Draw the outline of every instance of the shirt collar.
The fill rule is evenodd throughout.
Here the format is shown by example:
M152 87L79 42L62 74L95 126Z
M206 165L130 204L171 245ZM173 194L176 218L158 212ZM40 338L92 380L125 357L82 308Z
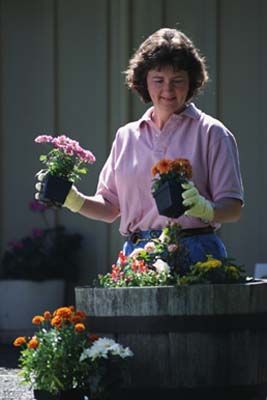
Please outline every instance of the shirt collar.
M175 119L180 119L182 115L183 116L193 119L199 119L201 114L201 111L196 107L194 103L191 102L186 105L186 107L181 113L177 114L173 114L170 118ZM137 121L138 123L139 128L141 124L145 122L149 123L153 119L151 118L154 107L153 106L146 110L146 111L142 117Z

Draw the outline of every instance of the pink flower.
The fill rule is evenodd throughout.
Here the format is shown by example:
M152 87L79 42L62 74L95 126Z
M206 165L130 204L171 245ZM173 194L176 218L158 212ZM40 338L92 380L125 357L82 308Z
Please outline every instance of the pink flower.
M77 151L77 155L83 162L88 163L94 163L96 160L93 154L88 150L84 150L84 149L80 147Z
M35 138L35 140L36 143L48 143L52 142L53 138L52 136L46 135L41 135Z
M65 154L71 156L73 156L74 152L73 147L71 144L69 144L65 146L64 149L63 148Z
M35 238L42 237L44 232L43 231L43 230L38 228L34 228L32 231L32 235L34 239Z
M65 146L68 142L69 139L64 135L60 135L60 136L54 138L52 142L53 144L55 143L60 146Z
M179 247L175 244L172 244L168 245L168 251L171 253L175 252L178 248Z
M20 241L13 240L11 241L7 244L15 250L22 249L24 246L22 242Z
M88 150L84 152L86 153L85 157L85 162L90 163L94 163L96 160L94 155Z
M42 203L37 200L34 200L30 202L29 205L30 210L36 212L43 212L47 210L48 209L47 205Z
M61 149L64 149L65 145L64 141L58 137L56 138L52 138L54 139L50 142L52 143L54 147Z

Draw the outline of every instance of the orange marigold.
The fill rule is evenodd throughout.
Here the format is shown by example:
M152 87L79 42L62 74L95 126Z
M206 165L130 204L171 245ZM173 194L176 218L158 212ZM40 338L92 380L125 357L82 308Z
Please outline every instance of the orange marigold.
M80 317L75 315L73 315L70 320L73 324L74 324L78 323L82 321Z
M99 336L98 336L94 334L89 334L88 337L89 341L92 342L93 342L99 339Z
M172 161L168 159L163 159L159 161L152 167L152 175L155 176L157 174L163 174L169 172L171 163Z
M36 349L38 347L39 343L38 339L34 336L28 343L28 348L31 349Z
M172 161L170 166L170 170L177 172L177 174L181 175L187 179L191 179L192 177L192 167L188 159L179 158Z
M75 314L75 316L79 317L81 320L85 320L87 316L85 312L78 310L77 310Z
M52 316L51 312L49 311L45 311L43 315L45 320L51 320Z
M56 315L51 321L51 325L57 328L61 327L62 323L62 318L60 316Z
M24 344L26 344L26 338L24 337L18 337L14 340L13 344L15 347L19 347L23 345Z
M78 332L82 332L86 329L84 324L82 323L77 323L75 326L75 331Z
M38 325L42 324L42 322L43 322L45 318L43 316L39 315L35 316L34 316L32 320L32 322L33 324Z
M57 309L54 314L56 315L54 316L59 316L59 317L67 319L71 317L72 313L72 310L68 307L61 307Z

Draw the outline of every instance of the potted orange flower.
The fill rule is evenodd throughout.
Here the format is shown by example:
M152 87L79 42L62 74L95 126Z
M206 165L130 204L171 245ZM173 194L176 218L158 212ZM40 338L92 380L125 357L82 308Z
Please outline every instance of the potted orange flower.
M110 338L100 338L88 331L86 324L87 317L85 313L71 307L61 307L52 312L47 311L33 317L32 323L39 328L32 337L27 338L22 336L17 338L14 342L14 346L22 348L19 360L20 374L23 378L23 382L30 384L36 400L83 400L88 397L92 400L109 399L110 394L122 383L123 371L123 365L128 357L133 355L130 349L121 345Z
M152 182L152 193L157 205L159 214L162 215L173 218L177 218L183 214L185 210L185 208L182 203L183 200L182 195L183 189L181 185L192 178L192 167L188 159L179 158L174 160L164 159L157 162L152 168L153 181Z

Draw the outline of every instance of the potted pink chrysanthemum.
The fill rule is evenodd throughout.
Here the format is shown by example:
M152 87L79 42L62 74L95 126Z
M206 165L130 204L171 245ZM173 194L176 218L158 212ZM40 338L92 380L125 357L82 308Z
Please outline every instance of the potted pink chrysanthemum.
M38 174L45 174L40 200L52 202L56 204L63 204L68 193L73 183L80 179L80 175L87 174L87 164L93 164L95 161L95 157L92 152L81 147L78 141L71 139L65 135L62 135L55 137L48 135L40 135L34 139L36 143L49 144L53 148L45 155L40 155L40 161L47 167L38 172Z

